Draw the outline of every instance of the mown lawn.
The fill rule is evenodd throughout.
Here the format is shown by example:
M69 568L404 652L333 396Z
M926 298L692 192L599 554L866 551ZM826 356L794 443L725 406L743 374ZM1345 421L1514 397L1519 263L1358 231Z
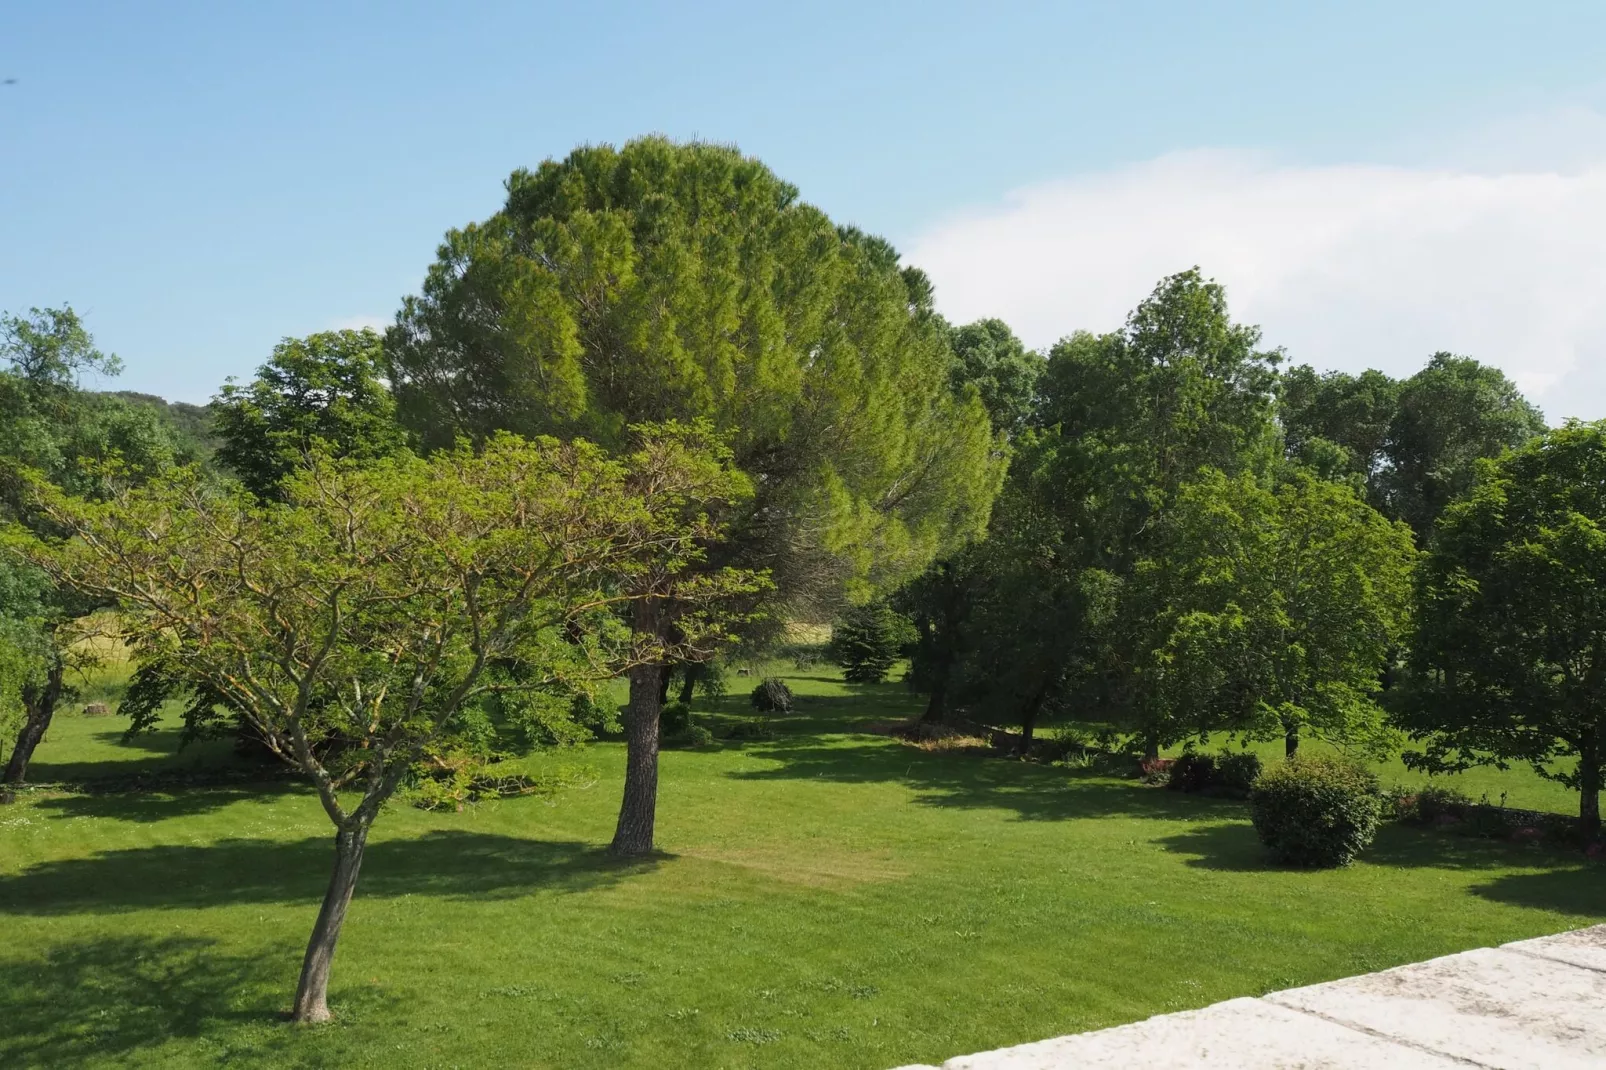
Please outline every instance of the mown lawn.
M1240 804L1178 795L1114 777L968 755L931 753L853 729L913 709L900 686L852 687L813 671L789 674L801 704L777 740L665 753L659 816L660 859L630 866L606 858L624 755L615 743L581 751L596 780L555 800L506 800L448 814L397 805L379 821L335 965L333 1026L301 1031L280 1023L327 873L329 826L309 793L286 783L155 793L26 793L0 815L0 1066L709 1067L886 1067L1050 1036L1606 920L1606 870L1571 855L1388 826L1364 861L1344 871L1308 873L1267 869ZM226 746L172 756L175 734L122 746L117 718L68 715L41 748L35 778L68 779L226 760ZM1513 794L1537 790L1532 776L1499 777Z

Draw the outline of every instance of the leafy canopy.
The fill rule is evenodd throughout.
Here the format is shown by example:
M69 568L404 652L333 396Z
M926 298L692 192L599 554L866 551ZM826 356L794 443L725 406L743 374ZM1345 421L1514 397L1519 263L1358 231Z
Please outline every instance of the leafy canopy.
M281 484L315 449L336 457L370 460L391 455L405 447L405 435L396 420L395 404L380 378L383 358L380 336L367 328L320 333L281 342L250 385L225 384L212 406L212 430L219 440L215 456L259 498L277 496Z
M1606 424L1568 424L1495 461L1484 461L1472 491L1445 512L1417 576L1418 627L1410 655L1416 692L1405 725L1426 747L1407 761L1430 770L1456 769L1479 763L1529 762L1537 773L1581 791L1581 816L1589 829L1599 827L1598 796L1606 753Z
M418 765L475 747L492 697L519 694L560 698L633 662L665 653L617 623L611 608L631 600L632 576L685 572L715 533L708 507L741 493L742 480L671 428L620 461L587 444L495 436L479 454L460 447L426 461L407 456L360 465L315 456L285 484L286 503L260 503L243 491L215 487L188 469L98 503L71 498L43 485L36 489L45 510L76 538L52 547L35 541L28 552L60 582L116 602L137 655L246 717L274 752L312 779L331 819L340 827L372 821L379 806ZM720 631L719 600L750 588L754 578L728 572L700 573L675 592L693 611L683 617L684 642L706 641ZM217 716L218 710L200 703L191 717Z
M947 329L932 308L930 283L883 241L834 224L761 163L727 147L646 137L621 147L590 146L509 177L505 207L486 221L449 232L418 296L409 298L386 342L386 357L402 419L428 447L505 428L523 434L582 435L615 449L635 422L704 419L731 442L737 467L753 477L755 495L734 517L722 558L772 570L779 594L798 607L834 605L848 588L863 593L915 571L938 550L983 528L1001 471L983 404L974 389L955 392Z
M1167 707L1193 719L1197 733L1226 728L1252 738L1286 738L1292 752L1303 732L1339 744L1359 744L1382 754L1394 741L1375 698L1389 651L1406 633L1415 553L1410 530L1379 515L1349 487L1296 469L1270 490L1248 475L1232 478L1207 470L1180 495L1170 555L1182 568L1183 599L1169 636L1151 667L1171 694Z

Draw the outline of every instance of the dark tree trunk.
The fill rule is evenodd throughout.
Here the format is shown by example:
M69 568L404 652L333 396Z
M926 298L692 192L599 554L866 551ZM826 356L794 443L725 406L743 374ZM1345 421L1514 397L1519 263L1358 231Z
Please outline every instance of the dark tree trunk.
M938 683L932 690L929 696L927 705L921 717L922 722L933 723L942 721L945 711L944 707L946 687L945 683Z
M61 657L53 659L44 683L24 689L25 720L0 782L13 785L24 783L27 768L35 750L49 726L63 690L65 664Z
M609 849L615 854L626 857L647 855L653 852L662 685L667 668L659 664L644 664L631 669L629 677L629 704L625 714L627 757L624 793L615 836Z
M690 705L694 696L694 690L702 671L700 664L690 663L683 663L681 667L682 675L682 682L678 700L683 704ZM668 677L667 671L664 677Z
M1144 761L1155 761L1159 759L1160 747L1158 734L1151 732L1144 736Z
M1601 761L1598 754L1586 753L1580 756L1579 770L1581 794L1580 807L1580 826L1586 840L1592 841L1601 835L1601 821L1599 800L1602 783Z
M306 951L292 1013L295 1023L325 1023L331 1016L327 1004L327 991L331 967L340 931L356 885L368 832L367 822L363 820L337 832L335 839L335 860L329 884Z
M670 689L673 666L665 663L661 668L658 685L657 698L657 703L660 710L668 702L668 694Z
M1285 757L1290 758L1294 757L1298 750L1300 741L1298 728L1295 727L1288 730L1285 737Z
M1033 743L1035 724L1039 717L1046 697L1046 687L1038 689L1028 700L1023 709L1021 718L1022 730L1022 753L1028 753Z

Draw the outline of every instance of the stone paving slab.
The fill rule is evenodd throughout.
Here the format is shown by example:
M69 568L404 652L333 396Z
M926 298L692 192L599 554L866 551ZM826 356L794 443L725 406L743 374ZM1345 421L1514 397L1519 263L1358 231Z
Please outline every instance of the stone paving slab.
M1385 1066L1408 1070L1462 1070L1462 1063L1429 1053L1397 1048L1392 1044L1258 999L1240 998L1195 1011L1158 1016L1141 1023L949 1060L942 1070L1057 1070L1061 1068L1142 1068L1148 1070L1369 1070Z
M1606 924L1558 935L1502 945L1506 950L1545 957L1585 968L1606 972Z
M1606 1067L1606 925L1468 952L1332 982L1221 1003L1199 1010L1158 1016L1129 1025L950 1059L940 1070L1228 1070L1366 1070L1375 1066L1408 1070L1568 1070ZM899 1070L939 1070L912 1066Z
M1482 949L1372 974L1268 995L1264 1000L1340 1023L1502 1070L1561 1070L1606 1066L1606 974L1551 959L1502 949Z

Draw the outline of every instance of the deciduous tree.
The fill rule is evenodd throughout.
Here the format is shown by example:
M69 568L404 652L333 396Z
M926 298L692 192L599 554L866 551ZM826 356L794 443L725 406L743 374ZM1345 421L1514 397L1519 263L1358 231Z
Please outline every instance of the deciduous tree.
M121 362L98 349L91 334L70 306L59 309L33 309L25 316L0 316L0 356L7 364L0 372L0 521L11 521L38 532L50 529L50 521L32 508L23 491L25 469L78 495L104 495L111 479L128 485L170 469L177 448L171 431L153 412L115 397L81 390L78 377L87 373L117 375ZM10 700L0 699L12 712L0 715L0 731L12 742L0 780L11 785L24 781L35 749L49 728L58 705L72 694L71 672L93 660L87 647L71 645L69 623L98 609L97 601L57 587L24 561L0 560L0 630L6 637Z
M1386 520L1347 486L1295 469L1270 490L1248 474L1232 478L1208 469L1180 495L1170 555L1183 569L1182 599L1169 636L1147 665L1174 694L1169 703L1195 732L1228 729L1252 738L1284 738L1288 755L1296 753L1302 735L1383 751L1391 741L1384 714L1374 699L1386 657L1405 632L1410 602L1410 578L1415 552L1409 528Z
M406 446L405 436L397 421L394 402L382 379L382 339L372 330L364 329L325 332L281 342L250 384L227 383L212 403L212 429L219 440L215 456L255 494L265 498L275 496L281 483L315 449L332 456L368 460L392 455Z
M24 549L59 582L116 602L137 655L246 717L273 751L311 781L336 832L334 869L305 956L292 1013L299 1022L326 1020L329 969L372 825L386 800L423 764L471 752L484 705L501 696L557 689L672 655L655 635L610 621L661 596L676 599L681 642L690 646L718 637L722 599L751 588L751 578L725 572L686 573L718 531L708 511L739 491L740 483L719 460L687 448L684 435L651 436L625 460L612 460L589 444L493 437L479 454L456 448L424 461L405 456L362 466L315 456L283 485L284 503L261 503L242 489L216 488L189 470L97 503L73 499L40 483L41 508L74 537L53 547L33 541ZM192 716L209 716L209 701L191 705Z
M1424 749L1406 757L1410 764L1437 771L1524 760L1540 775L1580 791L1580 822L1591 836L1600 830L1599 797L1606 754L1606 423L1570 423L1495 461L1483 461L1473 489L1443 514L1417 580L1418 626L1411 654L1413 694L1402 721Z

